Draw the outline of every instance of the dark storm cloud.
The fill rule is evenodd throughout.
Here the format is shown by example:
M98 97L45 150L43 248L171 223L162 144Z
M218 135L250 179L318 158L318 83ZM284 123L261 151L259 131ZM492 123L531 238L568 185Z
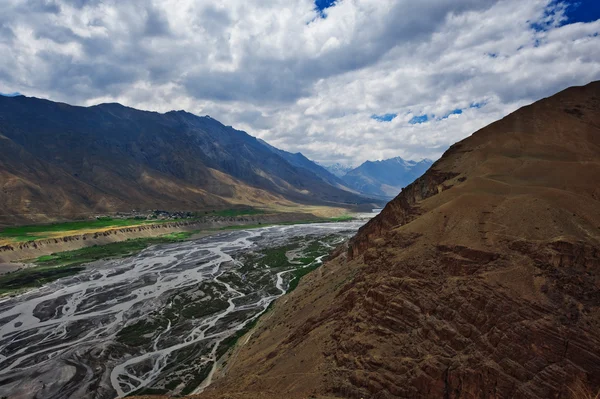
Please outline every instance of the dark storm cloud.
M146 18L143 36L149 36L147 37L169 35L170 33L170 29L168 20L165 15L160 12L160 11L153 7L149 7L146 11Z
M105 0L62 0L63 3L74 7L78 9L80 9L89 6L96 6L104 1Z
M56 26L52 26L50 27L41 27L36 30L35 35L36 39L48 39L53 41L59 44L65 44L71 42L78 42L82 39L69 28L68 27Z
M52 70L44 77L46 80L41 82L56 91L71 93L75 96L80 97L85 97L103 95L107 93L118 94L121 89L120 85L126 84L132 81L139 73L136 69L129 66L122 66L101 62L96 63L95 68L91 71L87 65L80 65L74 60L72 56L53 53L54 52L41 51L38 56L40 60L52 66Z
M71 27L44 22L35 25L36 38L51 40L58 44L76 43L85 52L86 58L72 59L58 54L53 59L76 63L78 73L51 79L45 79L47 90L66 90L65 94L81 99L81 93L96 93L114 82L125 83L128 77L132 84L139 79L156 79L162 82L169 80L179 83L192 97L222 101L250 101L260 103L291 103L302 97L310 95L315 81L376 64L391 48L435 32L448 14L488 7L495 1L489 0L482 1L460 0L452 4L427 0L416 3L399 2L385 15L385 19L371 25L366 25L353 32L352 45L343 45L316 57L303 52L282 58L280 54L260 54L255 51L261 39L249 37L241 47L239 69L223 71L213 69L201 50L197 54L193 48L178 51L179 37L173 35L167 48L153 49L149 41L156 37L172 35L170 24L164 8L155 7L151 2L136 1L132 2L65 0L61 2L37 0L22 5L21 9L30 6L30 12L61 12L61 7L89 8L111 5L124 29L118 31L108 26L106 17L86 22L90 26L105 28L108 34L84 37L75 33ZM203 30L207 41L212 42L211 53L215 62L226 62L232 59L229 42L231 25L236 23L228 11L209 3L198 11L191 21ZM106 70L111 63L116 77L110 79ZM50 50L45 50L42 61L51 61ZM89 76L87 83L81 76L87 67ZM64 71L64 67L60 64L57 70ZM72 89L66 83L73 80ZM119 43L118 49L112 42Z
M0 22L0 43L2 43L9 44L15 37L13 30L8 25L5 20L4 22Z
M59 4L55 1L51 0L28 0L22 7L22 9L31 12L35 12L56 14L60 12L61 8Z

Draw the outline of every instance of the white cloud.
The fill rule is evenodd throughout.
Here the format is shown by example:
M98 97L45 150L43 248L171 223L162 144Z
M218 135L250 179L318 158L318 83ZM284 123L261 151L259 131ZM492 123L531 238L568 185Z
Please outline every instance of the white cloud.
M567 87L600 79L600 21L559 26L564 20L564 6L549 0L419 0L342 0L327 10L327 18L319 18L312 1L267 0L259 2L232 0L218 6L208 1L180 0L153 1L81 0L6 0L0 15L0 89L84 105L114 101L138 108L165 111L181 108L202 115L206 114L262 138L288 151L301 151L317 161L358 164L363 161L400 156L413 159L438 157L450 144L527 103ZM399 115L390 122L378 122L370 117L389 113ZM425 114L431 117L427 123L410 124L411 117ZM458 108L463 114L441 119ZM479 108L470 108L473 103L486 104ZM531 29L533 23L545 30Z

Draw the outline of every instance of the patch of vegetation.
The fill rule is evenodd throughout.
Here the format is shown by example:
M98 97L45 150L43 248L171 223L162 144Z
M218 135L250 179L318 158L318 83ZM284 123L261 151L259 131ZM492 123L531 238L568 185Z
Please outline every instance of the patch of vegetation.
M179 379L174 379L170 381L165 386L165 387L167 390L171 391L181 384L182 381Z
M126 395L126 397L138 396L147 395L163 395L169 392L167 389L145 387L144 387Z
M291 263L287 256L287 252L300 249L304 238L298 237L289 244L277 247L272 247L261 250L254 254L250 254L245 257L244 262L248 267L256 265L259 267L280 268L287 267L296 267L300 264L306 266L314 262L316 258L327 253L331 249L322 242L333 244L337 236L331 235L326 237L318 239L311 239L306 246L298 252L300 257L293 258Z
M353 217L349 215L341 215L343 216L329 218L328 220L332 222L341 222L354 220L354 217Z
M129 255L142 250L151 244L145 239L130 240L102 245L96 245L75 250L61 252L39 257L35 261L36 265L47 266L79 265L102 259L118 257Z
M325 244L335 247L339 242L338 238L334 235L330 235L325 237L318 240L314 240L303 250L302 257L296 260L300 262L305 265L312 263L316 258L320 256L328 253L332 249Z
M67 231L90 230L97 230L106 228L121 227L126 227L144 224L153 224L171 222L174 220L146 220L140 217L128 218L119 218L101 217L96 219L79 221L66 222L42 225L17 226L4 228L0 233L0 238L10 239L17 242L26 241L32 241L49 237L53 233Z
M176 242L182 241L192 236L195 232L175 232L156 237L132 239L103 245L96 245L75 250L67 251L41 256L35 260L36 264L42 266L50 266L77 265L103 259L122 257L137 253L151 245Z
M16 242L32 241L51 237L54 233L70 231L89 230L97 230L109 228L127 227L145 224L158 224L171 222L178 219L169 219L159 220L155 219L149 220L139 217L122 218L100 217L95 219L39 225L16 226L4 228L0 232L0 238L9 239ZM275 224L282 225L300 224L320 222L339 222L352 220L353 216L343 215L345 216L323 219L309 220L264 224L243 225L223 227L221 230L257 228ZM254 215L261 215L266 213L266 211L252 208L242 208L238 209L230 209L215 211L203 214L194 214L194 219L208 215L227 217L249 216Z
M246 225L241 225L225 226L218 229L216 230L241 230L257 228L266 227L272 225L270 224L250 224Z
M181 392L181 395L188 395L192 393L209 375L213 365L213 361L203 366L195 376L186 385Z
M210 301L193 302L185 306L181 309L181 316L187 319L195 319L205 317L224 310L230 305L227 301L220 299L214 299Z
M170 241L181 241L186 240L190 238L195 234L199 232L197 230L195 231L190 231L174 232L165 234L158 237L159 238L163 240Z
M275 302L271 302L265 311L260 315L230 336L221 341L216 352L216 358L218 359L225 355L229 349L235 346L239 340L256 326L260 318L270 311ZM305 275L318 268L321 264L316 264L297 269L291 272L294 278L291 280L286 294L294 290L298 285L300 279Z
M274 302L272 302L264 313L260 316L256 318L234 333L220 342L216 352L216 358L218 359L225 355L229 349L236 345L239 340L243 336L255 327L261 317L270 309Z
M154 334L158 330L162 328L158 322L148 322L143 320L128 326L120 330L117 335L117 341L118 341L129 346L142 346L151 343L151 337L144 336L146 335Z
M56 280L60 278L70 276L76 274L85 268L81 267L73 266L64 266L62 267L38 267L20 270L8 273L0 276L0 294L10 293L22 289L39 287L45 284Z
M298 244L292 243L284 246L269 248L260 251L260 262L261 264L271 268L277 268L284 267L290 265L290 263L286 254L290 251L298 248Z
M308 244L302 251L302 257L293 260L301 262L304 266L293 265L298 267L290 272L292 278L290 281L286 294L291 292L296 289L301 278L316 269L322 265L314 260L328 251L329 247L325 246L322 242L333 243L337 238L334 234L323 238L311 240ZM296 241L286 245L278 247L264 249L256 255L252 255L246 258L244 262L246 264L254 262L260 265L266 265L273 268L279 267L292 266L286 255L287 251L298 249L303 238L299 237ZM255 327L261 317L270 310L274 303L272 302L264 313L250 322L230 336L221 341L216 352L216 357L220 358L231 348L236 345L240 338L242 337Z
M296 289L298 285L301 278L321 266L321 263L315 263L308 266L296 269L290 273L294 277L290 280L288 288L286 294L291 292Z
M221 298L221 294L223 287L221 284L210 281L204 281L194 288L191 294L185 292L177 293L169 298L170 306L163 308L162 313L164 317L173 322L181 317L188 319L196 319L211 315L227 308L229 304L226 300ZM210 300L198 300L197 294L193 292L199 290L204 293L202 297L209 296Z
M102 245L96 245L75 250L56 253L38 257L34 262L37 266L14 271L0 276L0 295L26 288L35 288L58 279L76 274L85 269L81 265L98 260L123 257L137 253L151 245L163 243L179 242L190 237L194 232L178 232L156 237L134 239Z

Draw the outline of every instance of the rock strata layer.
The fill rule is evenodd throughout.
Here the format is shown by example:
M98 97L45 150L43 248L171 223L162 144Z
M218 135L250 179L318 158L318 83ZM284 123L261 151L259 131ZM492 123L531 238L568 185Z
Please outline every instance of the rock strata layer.
M203 394L202 398L330 398L558 398L583 397L582 392L598 393L600 385L600 81L581 87L574 87L514 112L451 147L433 167L386 206L380 215L367 224L339 255L302 281L298 289L278 303L227 362L222 377Z

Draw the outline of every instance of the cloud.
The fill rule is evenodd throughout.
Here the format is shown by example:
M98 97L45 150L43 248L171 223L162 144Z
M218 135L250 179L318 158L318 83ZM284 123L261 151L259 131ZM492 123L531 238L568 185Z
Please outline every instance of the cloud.
M310 158L326 163L339 162L356 165L367 159L437 157L454 142L523 105L567 87L600 79L600 21L588 19L591 2L584 1L577 7L557 0L420 0L377 0L300 1L268 0L257 2L234 0L221 4L206 0L53 0L6 0L0 25L0 87L7 92L17 92L83 105L117 101L133 107L161 111L181 108L200 115L209 115L292 152L301 151Z

